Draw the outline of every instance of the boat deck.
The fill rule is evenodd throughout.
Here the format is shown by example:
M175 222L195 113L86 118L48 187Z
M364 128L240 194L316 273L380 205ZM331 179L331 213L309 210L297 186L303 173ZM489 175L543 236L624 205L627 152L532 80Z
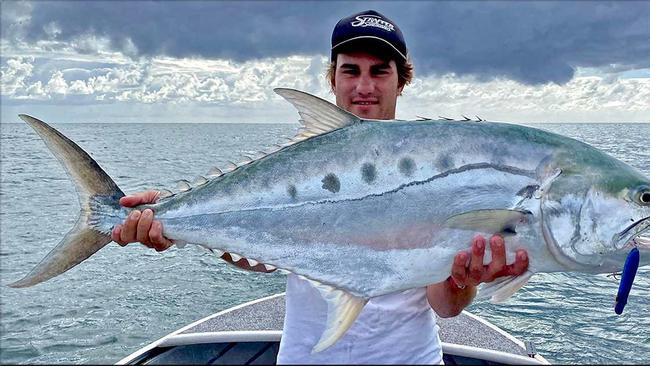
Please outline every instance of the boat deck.
M231 308L204 318L178 330L147 346L118 362L118 364L173 364L177 363L192 364L223 364L226 353L230 358L228 362L252 364L274 364L282 332L285 309L284 294L277 294ZM524 343L492 324L464 310L459 316L452 318L438 318L445 364L477 364L475 360L481 360L480 364L549 364L541 355L535 355L533 347L529 344L527 349Z
M283 327L285 308L284 296L277 296L251 305L235 309L222 315L210 318L185 330L181 334L233 331L240 331L244 330L253 331L274 330L281 331ZM498 351L525 356L529 356L525 349L507 334L501 334L501 338L495 336L494 328L467 312L463 312L459 316L451 318L438 318L437 322L440 327L440 337L443 342L470 346Z

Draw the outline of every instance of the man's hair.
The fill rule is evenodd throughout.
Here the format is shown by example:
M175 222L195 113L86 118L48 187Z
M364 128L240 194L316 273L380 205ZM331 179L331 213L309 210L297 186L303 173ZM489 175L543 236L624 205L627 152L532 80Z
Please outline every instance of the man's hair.
M411 83L413 78L414 70L412 63L408 60L385 57L381 55L374 55L381 58L388 63L391 59L395 61L398 75L398 87L402 88L403 87ZM330 62L326 73L326 77L329 83L332 90L334 90L335 82L335 76L337 63L335 58L335 60Z

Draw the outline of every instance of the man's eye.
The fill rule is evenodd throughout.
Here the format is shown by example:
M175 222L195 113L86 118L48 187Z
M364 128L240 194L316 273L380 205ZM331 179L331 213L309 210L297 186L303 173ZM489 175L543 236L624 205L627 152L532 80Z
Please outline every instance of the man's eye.
M346 74L351 75L355 75L359 73L355 70L343 70L343 73Z

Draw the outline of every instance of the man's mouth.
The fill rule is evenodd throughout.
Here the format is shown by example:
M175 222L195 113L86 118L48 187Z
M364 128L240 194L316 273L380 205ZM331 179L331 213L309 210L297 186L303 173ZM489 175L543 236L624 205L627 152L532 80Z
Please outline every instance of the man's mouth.
M352 104L357 105L364 105L362 106L370 105L374 105L378 104L378 101L367 101L363 100L365 101L353 101Z

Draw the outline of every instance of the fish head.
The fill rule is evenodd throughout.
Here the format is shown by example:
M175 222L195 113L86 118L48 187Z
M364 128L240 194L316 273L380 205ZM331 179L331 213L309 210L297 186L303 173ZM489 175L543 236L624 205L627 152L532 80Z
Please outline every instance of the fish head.
M551 251L565 269L593 273L611 273L621 269L630 250L636 247L640 250L641 265L650 265L650 180L629 165L599 152L597 156L588 159L572 156L570 163L561 168L562 172L552 184L542 202L543 228L545 239L554 247Z

